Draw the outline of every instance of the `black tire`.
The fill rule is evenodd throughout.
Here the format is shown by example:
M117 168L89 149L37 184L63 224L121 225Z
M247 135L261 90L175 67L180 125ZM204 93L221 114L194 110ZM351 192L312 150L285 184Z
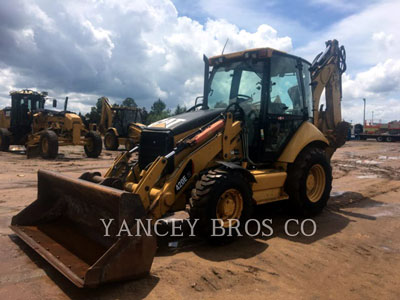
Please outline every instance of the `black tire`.
M85 137L87 141L84 146L84 150L88 158L96 158L101 154L102 150L102 142L101 137L99 133L94 131L89 131L85 136Z
M330 163L322 149L316 148L306 148L299 154L294 163L288 166L288 176L285 185L285 190L288 194L291 207L294 213L306 216L313 216L321 212L326 205L329 198L332 187L332 169ZM308 193L307 190L307 181L312 168L321 174L323 171L324 177L319 177L321 182L325 182L325 186L320 185L319 192L316 188ZM309 195L314 196L314 201L311 201ZM319 181L312 176L314 180ZM312 193L316 190L316 194Z
M239 219L241 227L251 215L253 210L252 195L252 191L250 186L240 172L222 168L210 170L202 176L197 182L195 187L192 191L192 195L190 199L190 209L189 213L192 220L198 219L195 230L199 234L208 237L210 241L217 242L225 242L233 238L226 235L219 237L212 237L213 227L212 219L217 219L217 207L221 196L227 191L231 189L237 190L240 194L243 200L242 210ZM231 230L234 235L236 230ZM227 229L224 233L228 233Z
M7 151L9 150L10 140L10 135L8 130L4 128L0 128L0 151Z
M387 137L386 138L386 142L393 142L393 138L389 136Z
M379 142L383 142L384 141L383 137L379 136L375 139Z
M57 157L58 153L58 137L56 133L54 131L50 130L45 130L45 131L41 133L39 143L39 149L41 157L47 159L54 159Z
M110 150L117 150L119 146L118 138L113 131L107 131L104 137L104 145L105 149Z

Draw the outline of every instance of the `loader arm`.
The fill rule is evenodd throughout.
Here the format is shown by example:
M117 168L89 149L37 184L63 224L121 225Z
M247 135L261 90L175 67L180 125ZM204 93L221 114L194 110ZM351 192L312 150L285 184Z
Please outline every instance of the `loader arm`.
M313 107L314 125L326 136L329 141L330 145L327 150L328 156L332 156L336 149L342 146L345 142L349 124L346 122L342 122L341 108L342 92L342 75L346 69L346 58L344 46L339 46L338 40L330 40L326 42L326 49L316 57L310 69L312 82L313 94ZM323 104L319 109L321 95L325 88L326 107L323 111Z
M147 169L141 171L139 183L134 181L133 169L128 175L124 185L124 189L139 196L150 217L155 221L160 218L174 206L178 202L185 199L184 195L199 176L200 172L215 163L217 156L221 160L231 160L241 156L242 150L242 143L240 136L242 129L242 125L240 121L234 121L231 113L227 113L225 119L220 119L211 124L199 129L197 133L189 136L181 141L173 151L164 156L158 157ZM165 172L168 160L172 158L175 159L177 165L171 175ZM163 179L163 186L156 185ZM184 206L184 200L180 204Z

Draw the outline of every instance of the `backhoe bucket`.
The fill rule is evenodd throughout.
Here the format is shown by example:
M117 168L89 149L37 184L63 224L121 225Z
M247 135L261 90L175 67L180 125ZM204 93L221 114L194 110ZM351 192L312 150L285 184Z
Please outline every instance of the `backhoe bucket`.
M38 199L12 218L11 229L25 242L53 266L76 285L80 287L94 287L102 283L142 277L149 273L156 250L156 240L154 236L148 235L142 225L137 235L137 220L145 218L145 212L139 196L131 193L79 179L73 179L53 172L38 170ZM131 235L117 236L121 228L130 228Z

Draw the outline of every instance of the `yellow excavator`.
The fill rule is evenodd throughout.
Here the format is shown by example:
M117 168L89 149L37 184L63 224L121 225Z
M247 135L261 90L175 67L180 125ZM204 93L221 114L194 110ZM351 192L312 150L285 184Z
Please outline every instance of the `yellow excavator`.
M120 144L125 145L125 150L130 150L139 143L141 130L145 125L142 124L143 120L143 114L141 108L120 106L111 106L107 97L102 97L101 100L102 106L101 117L98 129L103 136L104 134L104 147L108 150L117 150Z
M253 49L205 59L203 103L190 111L143 128L139 146L120 154L110 168L103 176L99 173L84 173L78 180L45 170L38 171L38 199L12 218L11 229L32 248L70 280L79 287L93 287L102 283L141 277L149 272L156 252L156 237L140 226L137 220L155 222L172 212L188 209L190 218L197 221L195 230L206 237L212 234L213 220L217 219L224 228L229 229L247 219L258 205L287 199L294 210L303 215L315 215L325 207L330 196L332 177L330 159L335 150L345 143L348 127L341 117L341 75L346 70L344 48L334 39L326 42L326 50L318 56L312 64L301 58L270 48ZM320 95L326 89L326 109L319 109ZM121 227L138 234L130 236L125 229L121 234Z

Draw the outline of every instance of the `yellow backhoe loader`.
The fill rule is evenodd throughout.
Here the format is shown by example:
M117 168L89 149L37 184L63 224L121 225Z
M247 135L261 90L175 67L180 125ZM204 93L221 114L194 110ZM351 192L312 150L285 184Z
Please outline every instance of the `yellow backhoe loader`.
M108 150L117 150L120 144L124 145L126 150L130 150L139 143L141 130L145 125L142 124L143 118L142 110L138 108L134 107L117 106L115 107L110 105L108 98L102 96L101 101L102 105L101 118L98 129L103 136L104 134L104 147Z
M324 208L330 196L332 177L330 159L335 150L345 143L348 124L341 121L341 76L345 69L345 52L335 39L326 42L326 49L312 64L301 58L270 48L253 49L204 59L205 63L203 100L201 109L182 114L143 128L139 146L120 154L106 174L84 173L78 180L47 171L38 171L38 199L13 218L11 228L23 240L78 287L92 287L107 282L139 277L149 273L156 250L156 237L146 233L136 220L150 220L154 223L169 213L189 208L190 218L197 219L196 230L206 236L211 235L213 220L218 219L224 228L229 228L248 218L257 205L287 199L299 214L315 215ZM326 88L326 110L318 109L320 95ZM140 234L118 236L122 227ZM104 224L109 225L106 235Z
M67 111L68 96L66 98L63 111L50 110L44 108L47 92L38 92L30 90L10 91L11 99L11 106L0 111L0 151L8 151L10 145L25 145L27 156L31 157L39 154L44 158L52 159L57 157L59 146L72 145L83 145L85 152L88 157L97 158L100 154L102 150L101 136L96 132L86 130L80 117L74 113ZM57 107L57 100L53 99L53 107Z

